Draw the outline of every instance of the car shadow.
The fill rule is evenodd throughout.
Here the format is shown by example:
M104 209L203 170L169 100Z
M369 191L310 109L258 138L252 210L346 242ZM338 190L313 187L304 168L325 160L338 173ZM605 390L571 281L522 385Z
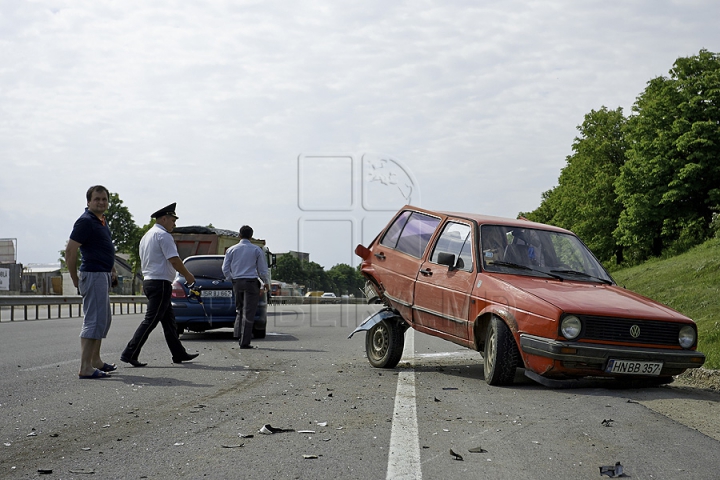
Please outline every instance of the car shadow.
M203 341L212 342L224 342L231 341L237 343L237 339L233 337L234 332L230 329L219 329L203 332L199 332L185 331L180 337L183 342ZM265 339L253 339L253 343L258 342L258 344L269 341L298 341L298 338L292 335L280 332L273 332L267 331Z

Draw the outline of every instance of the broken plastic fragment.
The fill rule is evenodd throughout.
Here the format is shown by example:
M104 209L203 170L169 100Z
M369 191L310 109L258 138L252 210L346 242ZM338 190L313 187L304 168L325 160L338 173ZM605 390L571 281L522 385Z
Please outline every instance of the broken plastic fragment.
M487 450L486 450L481 447L475 447L468 450L471 453L487 453Z
M77 474L93 474L95 473L94 469L90 468L84 469L85 468L81 468L79 469L73 469L69 470L70 473Z
M328 422L316 422L317 425L323 427L327 426L328 424Z
M614 420L612 419L605 419L601 422L601 426L602 425L606 427L611 427Z
M313 430L298 430L297 433L306 434L314 434L317 433Z
M237 435L241 438L254 438L254 435L252 434L244 434L240 433Z
M453 459L455 460L462 461L464 460L462 456L451 449L450 448L449 452L452 457L453 455Z
M616 462L616 464L612 466L599 466L600 472L600 476L605 475L612 478L624 477L625 476L623 472L623 467L620 462Z
M278 433L291 432L295 431L294 429L290 429L276 428L268 424L265 424L259 431L259 433L264 434L271 434Z
M314 455L310 454L311 455L305 454L303 456L304 459L317 459L318 457L318 455Z
M226 445L221 445L222 448L239 448L244 446L244 443L240 444Z
M37 470L39 474L52 474L53 472L53 470L51 469L39 469Z

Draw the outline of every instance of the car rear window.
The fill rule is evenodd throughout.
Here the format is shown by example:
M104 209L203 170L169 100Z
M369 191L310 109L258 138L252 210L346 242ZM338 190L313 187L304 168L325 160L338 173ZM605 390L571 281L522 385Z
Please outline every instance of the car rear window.
M186 259L185 264L186 267L195 277L216 278L220 279L224 277L222 270L222 264L225 257L216 257L212 258L190 258Z
M419 258L421 258L429 241L438 225L440 221L438 218L416 212L405 211L395 220L382 239L381 244Z

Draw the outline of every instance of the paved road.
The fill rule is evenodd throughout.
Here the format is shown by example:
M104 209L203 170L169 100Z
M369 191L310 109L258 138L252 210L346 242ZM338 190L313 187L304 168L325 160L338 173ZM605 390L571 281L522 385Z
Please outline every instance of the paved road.
M718 478L720 442L655 413L633 400L657 392L661 396L687 395L673 389L613 390L591 385L582 389L551 391L518 375L515 387L496 388L485 385L479 354L421 334L407 336L405 356L396 370L374 370L364 357L364 334L345 338L373 307L363 306L285 306L271 307L267 339L255 341L258 349L240 352L229 330L182 336L187 349L201 353L196 362L174 366L160 331L153 332L140 359L150 364L141 370L122 364L109 380L77 380L80 319L59 319L0 324L0 478L35 478L40 468L54 471L45 478L96 478L153 478L346 479L422 478L431 479L570 479L601 478L598 467L621 462L630 478ZM106 361L118 362L119 353L141 319L140 315L117 315L103 349ZM257 433L264 424L296 431L266 435ZM450 449L464 457L462 462L453 458Z

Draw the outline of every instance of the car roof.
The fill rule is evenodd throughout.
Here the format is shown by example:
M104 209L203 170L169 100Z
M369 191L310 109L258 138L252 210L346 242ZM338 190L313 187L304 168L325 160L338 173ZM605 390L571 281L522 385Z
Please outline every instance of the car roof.
M546 224L531 221L523 218L513 219L502 217L470 213L457 212L435 211L422 208L410 205L406 205L400 210L413 210L437 216L460 218L474 221L479 225L487 224L492 225L502 225L523 228L535 228L549 230L566 233L573 233L568 230L558 227Z
M185 260L194 259L206 259L219 258L223 258L226 256L221 254L216 254L214 255L195 255L186 257Z

